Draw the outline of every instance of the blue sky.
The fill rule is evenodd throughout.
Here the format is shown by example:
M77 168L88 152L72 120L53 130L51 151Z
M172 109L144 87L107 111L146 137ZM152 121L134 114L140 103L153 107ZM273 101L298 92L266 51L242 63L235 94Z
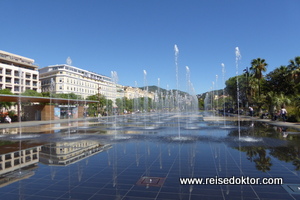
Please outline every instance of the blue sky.
M300 1L296 0L202 0L38 0L0 0L1 12L0 49L6 51L31 58L41 67L66 63L67 56L71 58L74 66L105 75L111 76L111 71L116 71L119 79L119 84L133 86L144 86L144 76L143 69L147 71L147 85L157 85L160 77L160 87L172 89L177 89L174 44L179 48L178 61L178 69L179 89L186 91L186 65L190 70L190 78L197 94L205 92L212 88L219 89L224 87L221 63L225 64L225 80L236 75L235 52L235 46L239 48L242 57L238 65L240 75L245 67L250 67L251 60L259 57L264 58L269 65L267 73L282 65L287 65L290 59L300 55L300 13L298 9L300 5Z

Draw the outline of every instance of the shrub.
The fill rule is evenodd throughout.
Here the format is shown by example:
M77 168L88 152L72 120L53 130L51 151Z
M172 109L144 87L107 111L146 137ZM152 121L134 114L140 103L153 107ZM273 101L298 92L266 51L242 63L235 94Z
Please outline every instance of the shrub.
M289 106L286 108L288 112L287 117L287 121L292 122L299 122L300 120L299 110L295 107L291 106Z

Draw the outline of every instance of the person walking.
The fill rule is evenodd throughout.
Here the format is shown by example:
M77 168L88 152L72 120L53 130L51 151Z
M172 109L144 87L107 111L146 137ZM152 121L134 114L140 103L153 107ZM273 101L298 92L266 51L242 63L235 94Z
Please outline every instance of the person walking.
M249 107L249 114L252 118L253 116L253 109L250 105Z
M281 108L280 114L284 122L286 122L287 118L287 111L283 105Z
M8 115L5 117L5 121L6 121L11 124L11 119Z

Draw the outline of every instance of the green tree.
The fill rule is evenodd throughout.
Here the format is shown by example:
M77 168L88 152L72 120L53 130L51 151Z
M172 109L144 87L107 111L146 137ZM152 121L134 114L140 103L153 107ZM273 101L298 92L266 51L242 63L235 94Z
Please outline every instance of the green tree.
M8 110L11 106L15 104L16 103L8 102L4 102L0 101L0 113L4 108L4 110ZM1 91L0 89L0 94L7 95L13 95L13 93L8 89L2 89Z
M260 98L261 93L260 89L261 83L261 79L263 78L263 74L261 73L266 72L267 68L265 67L268 65L265 61L265 59L257 58L258 59L254 59L251 61L251 65L250 70L253 74L253 75L258 81L258 93Z
M280 66L280 67L275 69L266 75L266 84L269 91L273 91L277 94L281 94L281 93L285 95L290 95L295 93L295 87L294 89L295 84L291 81L291 72L289 68L285 66Z
M287 96L281 93L279 94L274 91L270 91L266 93L265 102L267 107L268 105L268 110L272 117L273 119L273 114L274 114L276 109L278 109L277 111L282 107L280 106L285 106L290 104L291 102L290 98Z
M107 114L112 110L112 104L113 104L112 100L108 100L104 95L97 96L99 95L91 95L86 98L86 100L93 100L98 101L100 102L96 103L89 104L88 112L90 116L93 116L95 112L96 113L100 112L103 116L104 113L108 113Z
M58 98L71 99L81 99L83 98L79 95L74 94L76 93L65 93L67 94L63 93L61 94L54 94L50 95L54 98Z
M42 94L37 92L38 91L28 89L20 95L25 96L31 96L42 97L43 95Z
M237 76L229 78L225 83L226 87L226 89L227 93L231 96L235 103L237 102L237 87L240 87L239 88L239 101L241 105L239 106L244 106L247 104L249 97L247 97L247 81L249 81L249 80L246 76L242 75L241 75L239 76L238 77L239 81L239 85L237 86Z

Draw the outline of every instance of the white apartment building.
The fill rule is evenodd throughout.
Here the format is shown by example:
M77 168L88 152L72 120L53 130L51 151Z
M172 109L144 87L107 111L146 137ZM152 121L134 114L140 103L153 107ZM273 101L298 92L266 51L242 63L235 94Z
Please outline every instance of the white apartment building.
M85 99L89 96L99 94L103 95L114 102L116 98L120 98L120 95L118 91L119 86L112 81L110 77L102 75L82 69L72 66L66 64L56 65L49 66L39 69L41 85L41 92L50 92L59 94L68 93L73 93L80 96Z
M19 94L23 92L28 89L34 90L40 92L39 76L38 67L34 64L34 60L29 58L10 53L0 50L0 89L7 89L11 90L11 92L15 94Z

